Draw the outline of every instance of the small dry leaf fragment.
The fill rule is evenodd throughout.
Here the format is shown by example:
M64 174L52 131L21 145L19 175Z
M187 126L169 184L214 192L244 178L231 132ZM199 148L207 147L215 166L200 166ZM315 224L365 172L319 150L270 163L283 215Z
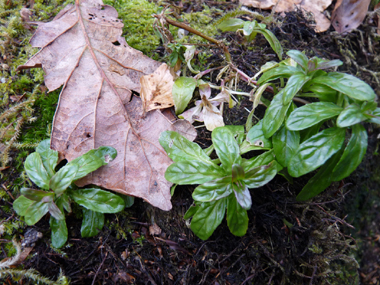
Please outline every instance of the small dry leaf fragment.
M358 27L363 21L365 17L368 10L369 5L371 1L369 0L338 0L333 11L331 21L333 26L338 33L346 33Z
M265 9L271 9L277 4L275 12L279 13L286 12L294 11L297 7L308 12L313 13L316 23L315 30L317 32L323 32L327 30L330 26L330 22L328 18L322 13L332 2L332 0L280 0L279 3L277 0L240 0L240 4L256 8Z
M144 107L145 113L155 109L163 109L168 108L174 106L174 102L172 96L172 89L174 82L168 66L164 62L154 73L140 77L141 91L140 96Z
M155 236L156 236L160 235L162 231L160 227L155 223L153 225L149 226L149 231L150 235Z

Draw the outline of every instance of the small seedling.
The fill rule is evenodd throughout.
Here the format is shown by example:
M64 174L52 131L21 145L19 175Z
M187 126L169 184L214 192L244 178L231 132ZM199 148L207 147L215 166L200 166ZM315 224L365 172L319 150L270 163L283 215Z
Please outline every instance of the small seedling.
M235 18L231 18L224 21L218 25L218 28L224 32L227 31L233 31L242 32L248 42L253 41L256 37L258 33L262 34L268 42L273 50L275 51L279 59L282 60L282 56L283 50L281 44L275 36L270 30L266 29L266 25L262 23L258 23L256 20L250 21L246 21L239 19Z
M200 184L194 191L192 196L196 204L190 208L185 215L185 219L193 217L190 226L193 232L200 238L204 240L208 239L222 221L227 209L227 223L231 233L237 236L242 236L246 233L248 226L248 219L247 210L251 209L252 201L249 188L258 188L269 182L276 174L280 167L274 159L272 150L259 156L249 159L245 159L240 156L240 149L244 136L244 126L227 126L215 128L212 134L213 146L219 158L213 161L198 144L191 142L176 132L168 131L161 133L160 143L174 162L166 171L165 176L167 180L180 185L189 184Z
M125 209L125 203L123 199L117 195L100 189L95 188L77 189L73 183L75 181L86 176L100 167L107 164L115 158L117 153L114 148L105 146L94 149L73 160L57 171L55 171L58 161L58 152L50 149L50 140L44 140L38 146L35 152L29 155L25 162L25 170L28 176L41 189L21 188L21 195L13 202L13 207L17 214L24 217L25 221L28 225L33 225L39 221L45 214L50 213L50 224L52 236L52 245L57 248L61 247L66 243L68 236L68 232L65 219L64 210L71 212L70 202L73 201L84 207L83 212L83 218L81 231L82 237L91 237L97 234L103 228L104 220L104 213L116 213Z

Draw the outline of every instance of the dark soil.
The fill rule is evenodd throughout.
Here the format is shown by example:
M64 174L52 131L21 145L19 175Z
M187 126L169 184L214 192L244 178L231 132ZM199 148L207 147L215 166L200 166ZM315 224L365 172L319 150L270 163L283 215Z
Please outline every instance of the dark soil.
M312 174L296 179L292 185L282 177L278 177L264 187L251 191L253 205L249 212L249 228L245 237L236 237L231 234L225 221L217 229L209 240L203 242L193 234L183 216L192 203L191 195L193 188L185 186L176 188L172 201L173 209L168 212L161 211L137 198L133 206L120 214L106 216L107 223L100 234L93 238L83 239L80 234L81 222L79 209L68 216L69 242L60 252L50 248L50 230L47 216L33 227L45 236L38 242L29 258L24 263L24 269L33 268L42 274L55 280L61 271L74 284L318 284L380 284L380 183L379 129L368 125L369 145L365 159L358 169L348 178L340 183L335 183L319 196L306 203L297 203L295 198ZM358 76L372 86L379 96L380 88L375 75L367 70L378 71L379 43L374 40L371 28L366 26L345 36L330 31L320 34L315 33L309 21L299 12L292 12L277 20L282 22L281 28L274 25L271 29L282 43L285 52L291 49L305 50L307 55L342 60L345 64L338 70ZM242 45L242 38L232 33L226 33L219 37L228 39L230 51L235 65L251 77L256 73L258 67L271 60L278 60L264 38L259 35L254 44ZM250 108L252 103L242 98L240 105L225 112L225 123L230 124L245 124L248 113L243 107ZM196 141L203 147L210 145L210 133L200 127ZM183 9L187 12L201 10L200 1L183 2ZM208 60L209 67L218 66L222 61L220 50L213 50L214 54ZM207 5L230 9L237 7L235 1L225 4L215 1L204 1ZM266 108L259 106L255 114L261 119ZM161 228L161 233L156 235L152 231L153 224ZM17 284L13 279L3 279L3 284ZM3 219L10 218L9 214L1 213ZM242 82L239 89L248 90ZM268 100L274 95L265 93ZM29 284L25 281L19 284Z

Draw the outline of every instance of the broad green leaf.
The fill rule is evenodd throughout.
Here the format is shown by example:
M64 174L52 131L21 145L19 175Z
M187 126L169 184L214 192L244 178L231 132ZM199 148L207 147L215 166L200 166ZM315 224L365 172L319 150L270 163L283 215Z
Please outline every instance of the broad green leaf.
M44 167L46 170L50 179L55 173L55 168L58 162L58 152L54 150L50 149L50 139L43 140L45 141L40 142L36 149L36 151L40 154Z
M342 73L336 72L329 72L326 76L322 76L314 78L312 82L328 86L335 90L344 94L354 99L361 101L373 101L376 97L374 92L372 88L366 83L354 76Z
M319 84L312 84L312 85L306 88L305 88L304 92L311 92L314 94L303 94L308 97L313 97L317 98L321 101L330 102L336 102L337 98L337 91L327 86Z
M25 222L29 225L33 225L39 221L48 211L48 204L50 203L41 202L37 202L30 200L23 196L19 196L13 203L13 207L17 214L25 217Z
M205 202L201 204L196 212L193 217L190 225L191 229L199 238L203 240L207 240L211 236L215 229L219 226L223 219L225 214L226 206L227 202L226 198L224 198L219 200L211 202Z
M227 128L221 127L217 127L219 128L214 129L212 133L212 141L216 152L223 166L227 169L231 169L232 165L239 162L240 156L240 151L239 146L237 142L234 137L233 133Z
M194 192L193 192L192 196L195 201L204 202L208 202L218 200L222 198L226 197L232 193L231 181L231 177L222 177L224 178L219 178L202 184L195 188Z
M63 167L51 178L50 183L50 188L55 192L57 196L61 195L71 184L75 179L76 175L79 170L79 166L80 165L74 164L70 166L66 165Z
M256 26L257 22L255 21L249 22L251 21L246 21L244 24L243 28L243 32L244 36L250 36L253 31L253 30Z
M263 120L260 120L257 124L252 127L247 134L247 141L252 145L253 145L264 148L272 148L272 141L264 136L263 127Z
M275 95L270 105L267 109L265 113L265 115L263 119L263 132L266 138L270 138L281 126L285 118L288 109L291 104L291 102L285 105L283 103L283 99L284 89L283 89L276 95Z
M235 197L237 201L243 209L248 210L250 209L252 205L252 201L250 193L248 188L243 181L239 181L237 182L232 184L232 189L233 187Z
M352 105L347 106L340 114L337 119L337 126L343 128L359 123L368 119L365 115L364 113L359 106L355 104L350 104Z
M300 91L304 84L310 80L312 78L300 72L297 72L290 77L284 89L283 90L283 104L286 105L292 102L293 97Z
M54 195L54 193L50 192L46 192L44 191L27 188L21 188L21 194L25 196L27 198L33 201L39 202L43 199L45 200L42 202L46 202L53 201Z
M49 188L49 183L50 177L43 164L42 161L40 154L36 152L35 152L27 156L24 166L26 172L29 178L38 186L43 189L48 190Z
M306 72L308 69L308 61L309 61L306 55L303 53L297 50L291 50L286 53L286 54L299 64Z
M90 173L96 170L100 167L107 164L116 158L117 152L115 148L108 146L102 146L98 148L91 150L79 157L66 164L65 167L70 167L74 165L78 165L78 170L74 179L74 181L84 177Z
M219 166L215 164L211 164L196 160L190 160L188 161L182 161L171 164L167 169L165 173L165 179L173 183L176 183L180 185L189 184L201 184L224 176L224 170Z
M310 127L324 120L338 116L343 109L335 104L330 102L317 102L315 103L308 104L299 108L292 112L286 122L286 127L290 130L296 131L305 129Z
M254 29L254 31L263 34L266 39L270 45L271 47L276 53L279 59L282 60L282 56L283 50L281 44L272 32L266 29Z
M173 131L166 131L161 133L159 140L160 144L164 148L168 155L174 162L194 160L200 160L207 163L212 163L210 157L203 151L199 145L195 143L190 141L178 133Z
M305 201L312 198L320 193L326 189L332 182L332 178L333 170L340 158L342 153L342 149L335 153L319 170L308 182L303 188L296 198L297 201Z
M197 85L197 81L193 78L189 77L179 77L174 83L172 90L173 102L174 100L175 107L175 111L177 115L182 113L185 109L190 101L193 95L193 93Z
M273 136L273 148L275 155L276 159L283 167L287 167L290 160L297 150L299 146L300 140L300 136L299 132L295 131L290 131L283 125Z
M269 70L264 73L263 74L258 81L257 84L260 85L268 81L273 80L280 78L287 78L296 73L300 71L295 67L286 65L281 65L277 67Z
M52 243L53 247L57 248L61 248L66 242L68 238L68 231L65 219L61 220L57 220L53 217L51 215L50 220L51 235Z
M310 172L314 170L325 163L330 157L340 149L344 141L345 137L345 129L334 127L332 128L326 129L318 133L302 143L295 154L289 162L288 167L288 171L290 175L294 177L298 177Z
M65 191L71 184L73 182L79 179L84 177L90 173L96 170L100 167L107 164L115 158L117 154L117 152L113 147L103 146L96 149L91 150L79 157L75 159L68 163L63 167L51 178L50 183L50 188L54 190L57 195L59 195Z
M198 210L200 206L196 205L192 205L187 211L184 216L185 221L186 220L189 219L194 216L197 211Z
M125 204L123 199L117 195L100 189L92 188L84 189L71 190L69 193L70 196L74 201L87 209L97 212L104 213L116 213L121 211L125 208Z
M48 210L51 215L52 216L57 220L61 220L65 219L65 216L58 206L52 201L53 202L48 203Z
M104 214L86 209L83 209L83 216L81 228L81 236L84 237L92 237L97 235L102 229L104 225Z
M274 177L277 173L277 163L274 161L266 165L262 165L252 169L250 171L246 172L244 182L248 188L257 188L262 186L266 184L274 178Z
M245 135L244 126L242 125L226 125L228 126L224 126L224 128L228 129L233 135L237 141L239 145L241 145L245 137Z
M275 159L274 151L272 150L265 152L260 155L247 160L248 159L243 159L242 161L242 165L244 169L245 173L246 173L254 168L264 165L267 165Z
M241 165L237 164L233 164L232 167L232 182L235 182L244 179L245 175L244 169Z
M33 225L39 221L48 211L49 205L51 203L39 202L33 202L28 208L24 215L25 219L25 222L29 225Z
M26 213L29 207L30 206L34 203L36 202L29 199L22 195L21 194L13 203L13 208L18 215L21 216L25 216Z
M227 224L232 234L236 236L242 236L246 234L248 227L248 218L247 211L243 209L237 201L234 195L230 195L227 199L228 199L227 204Z
M223 32L230 31L236 31L244 26L245 23L246 22L240 19L230 19L232 18L228 19L219 24L217 27L219 29Z
M350 139L339 161L335 167L333 172L334 172L332 177L334 181L339 181L349 176L359 165L363 159L365 155L367 149L368 141L368 136L366 130L361 124L357 124L352 127L352 134Z

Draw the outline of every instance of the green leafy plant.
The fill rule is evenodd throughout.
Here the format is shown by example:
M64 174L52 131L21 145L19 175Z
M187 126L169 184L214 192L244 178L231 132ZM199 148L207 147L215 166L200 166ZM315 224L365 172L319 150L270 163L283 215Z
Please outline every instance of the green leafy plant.
M180 185L189 184L200 184L194 191L192 196L196 204L190 208L185 215L185 219L193 218L190 227L197 236L204 240L208 239L223 219L227 209L227 223L231 233L237 236L242 236L246 233L248 226L248 219L247 210L251 209L252 201L249 188L258 188L269 182L281 168L274 159L273 151L266 152L259 156L249 159L242 158L240 154L240 147L245 136L243 126L227 126L215 128L212 134L213 147L205 151L197 144L192 142L175 132L169 131L163 132L160 137L160 143L174 162L166 171L165 176L167 180ZM212 160L207 153L215 149L218 159Z
M262 23L258 23L256 20L250 21L246 21L236 18L231 18L226 20L225 20L218 25L218 28L224 32L229 31L233 31L242 32L248 42L253 41L256 37L258 33L263 35L270 45L271 47L276 53L280 60L282 60L282 55L283 51L280 43L273 33L270 30L266 29L266 25Z
M177 44L172 43L168 43L168 48L172 51L169 57L169 65L173 67L175 66L178 60L183 61L181 62L185 61L184 52L185 54L186 48L184 45L176 43Z
M312 178L298 195L297 200L301 201L309 199L320 193L334 181L339 181L348 176L355 170L362 160L366 152L367 146L367 134L360 122L380 123L380 110L375 101L375 94L370 86L352 75L336 72L325 72L323 69L339 66L343 63L338 60L327 61L316 57L309 59L302 53L293 49L286 54L294 61L292 65L288 59L275 67L266 71L259 79L258 84L262 84L277 79L287 79L286 86L275 95L262 120L262 130L266 139L272 138L274 152L277 160L283 167L287 167L288 173L293 177L298 177L320 168L316 175ZM298 97L307 97L319 100L319 102L308 102L302 99L298 100L308 104L298 108L292 101ZM347 144L344 143L350 130L351 134Z
M81 231L82 237L91 237L95 235L103 228L104 220L104 213L115 213L125 209L125 203L122 197L107 191L95 188L77 189L73 182L85 176L111 161L116 157L117 153L114 148L105 146L94 149L71 161L57 171L55 170L58 162L58 152L50 149L50 139L41 142L36 149L36 151L27 157L24 166L28 177L41 189L21 188L21 195L13 202L13 207L17 214L24 217L25 222L29 225L33 225L39 221L45 214L50 213L50 224L52 236L52 243L54 247L59 248L63 246L66 242L68 237L68 232L65 219L64 210L71 212L70 202L73 201L84 207L83 210L83 218Z

